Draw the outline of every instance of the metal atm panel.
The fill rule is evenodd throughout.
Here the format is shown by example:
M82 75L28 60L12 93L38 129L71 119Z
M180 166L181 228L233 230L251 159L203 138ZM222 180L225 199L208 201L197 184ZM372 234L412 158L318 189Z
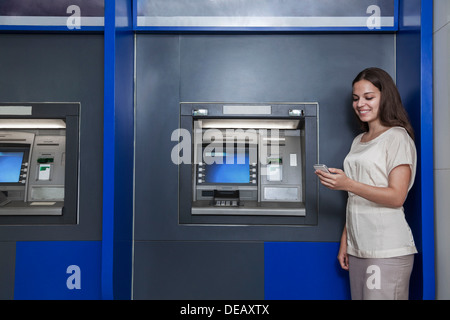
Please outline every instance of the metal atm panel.
M179 188L180 210L179 215L180 223L223 224L313 224L317 222L317 182L311 178L312 165L317 161L317 103L236 104L222 103L182 103L180 126L191 136L191 163L182 163L179 168L180 180Z
M75 103L41 103L19 104L8 103L0 105L0 223L8 224L59 223L77 223L78 176L78 122L79 104Z

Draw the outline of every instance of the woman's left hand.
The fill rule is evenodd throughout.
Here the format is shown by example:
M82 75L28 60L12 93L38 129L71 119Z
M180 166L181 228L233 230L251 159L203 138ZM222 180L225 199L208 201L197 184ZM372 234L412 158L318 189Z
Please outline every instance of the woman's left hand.
M333 190L348 190L348 186L351 180L351 179L347 177L343 170L335 168L329 168L330 173L326 173L326 172L320 170L316 170L315 173L318 177L319 178L321 183L326 187Z

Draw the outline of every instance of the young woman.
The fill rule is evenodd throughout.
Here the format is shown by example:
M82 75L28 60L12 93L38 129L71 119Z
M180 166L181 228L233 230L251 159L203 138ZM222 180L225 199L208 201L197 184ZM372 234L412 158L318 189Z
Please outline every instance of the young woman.
M349 153L344 160L344 170L330 168L328 173L321 171L315 171L322 184L330 189L348 191L348 198L346 216L346 224L343 230L338 258L342 268L349 271L350 283L352 299L408 299L409 281L413 265L416 249L411 231L405 219L403 204L414 181L416 169L416 151L413 139L413 131L393 80L385 71L377 68L368 68L359 73L353 82L353 108L364 131L354 139Z

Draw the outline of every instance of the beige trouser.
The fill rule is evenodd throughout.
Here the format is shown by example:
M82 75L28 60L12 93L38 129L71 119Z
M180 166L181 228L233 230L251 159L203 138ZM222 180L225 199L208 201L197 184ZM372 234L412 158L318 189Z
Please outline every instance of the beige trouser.
M349 271L351 294L352 300L408 300L409 292L409 283L414 261L414 254L390 258L360 258L349 255Z

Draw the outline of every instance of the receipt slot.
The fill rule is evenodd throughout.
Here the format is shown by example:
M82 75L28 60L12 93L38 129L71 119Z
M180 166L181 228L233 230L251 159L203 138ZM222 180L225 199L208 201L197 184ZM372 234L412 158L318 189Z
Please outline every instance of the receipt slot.
M318 161L317 103L228 104L224 103L203 103L181 103L180 132L183 136L174 154L183 155L183 161L179 161L179 223L184 224L253 224L257 225L304 224L317 224L317 181L311 168Z
M7 104L1 103L0 108L0 223L76 223L77 212L78 178L78 124L79 104L73 103L53 103Z

